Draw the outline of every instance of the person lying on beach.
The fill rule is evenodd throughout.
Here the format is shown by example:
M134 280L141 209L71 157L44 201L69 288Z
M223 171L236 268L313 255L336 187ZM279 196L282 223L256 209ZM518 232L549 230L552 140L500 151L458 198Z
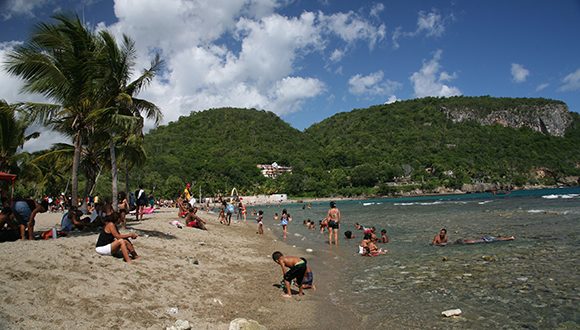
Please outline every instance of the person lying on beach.
M185 221L187 227L197 228L203 230L208 230L205 226L205 221L198 216L196 215L197 211L197 207L190 207L184 221Z
M353 234L350 230L346 230L344 234L346 239L351 239L355 238L355 234L354 236Z
M389 240L390 242L388 235L387 237L387 233L385 229L382 229L381 232L381 242L384 243L389 243Z
M434 237L432 242L431 244L435 246L446 246L448 242L447 231L445 228L442 228L438 234Z
M294 278L299 288L298 295L303 295L303 282L307 269L307 263L306 259L293 256L284 256L281 252L277 251L272 254L273 261L281 266L286 293L282 296L287 297L292 297L291 286L291 282ZM286 272L286 267L290 269Z
M514 236L501 237L503 236L495 236L485 235L478 239L459 239L454 243L459 244L471 244L490 243L504 241L508 241L515 240Z
M106 256L115 255L120 252L127 263L131 263L131 260L139 258L129 238L135 239L139 236L135 233L125 234L120 234L117 228L117 224L119 221L119 215L115 212L106 216L103 220L105 224L97 240L95 251L100 255Z

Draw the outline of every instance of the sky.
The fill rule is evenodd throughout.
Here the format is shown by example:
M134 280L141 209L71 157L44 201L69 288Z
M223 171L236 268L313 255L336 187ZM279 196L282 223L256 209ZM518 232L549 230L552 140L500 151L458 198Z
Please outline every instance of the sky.
M137 96L158 104L164 115L164 124L196 111L220 107L256 108L272 111L296 128L302 130L335 114L369 106L428 96L448 97L453 95L512 97L541 97L561 100L567 103L571 111L580 112L580 0L541 1L527 0L350 1L344 0L24 0L0 0L0 62L11 48L28 40L34 25L40 22L51 22L51 15L60 12L76 14L93 29L108 29L119 37L124 33L135 40L138 49L137 72L147 67L156 52L160 53L165 62L164 68L149 87ZM43 100L43 96L20 94L22 82L0 67L0 98L10 103ZM63 138L54 133L43 131L43 137L27 143L24 149L31 151L49 148L51 143Z

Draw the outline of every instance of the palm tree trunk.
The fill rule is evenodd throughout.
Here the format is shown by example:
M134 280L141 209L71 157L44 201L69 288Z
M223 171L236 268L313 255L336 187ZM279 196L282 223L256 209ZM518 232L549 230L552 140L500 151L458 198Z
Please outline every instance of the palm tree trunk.
M125 159L125 186L127 197L129 194L129 163L127 159Z
M118 189L117 185L118 181L118 172L116 160L116 155L114 139L115 135L113 132L109 143L111 160L112 187L112 206L114 211L118 211Z
M79 131L74 138L74 155L72 168L71 179L72 183L71 194L71 206L78 206L78 170L80 162L81 152L82 141L82 137Z

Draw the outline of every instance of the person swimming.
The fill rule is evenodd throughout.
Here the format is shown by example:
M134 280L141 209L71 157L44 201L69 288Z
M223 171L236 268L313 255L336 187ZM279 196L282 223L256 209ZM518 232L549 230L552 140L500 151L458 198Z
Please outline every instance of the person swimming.
M515 240L515 236L508 236L506 237L498 236L485 235L478 239L459 239L455 241L455 244L475 244L486 243L490 243Z

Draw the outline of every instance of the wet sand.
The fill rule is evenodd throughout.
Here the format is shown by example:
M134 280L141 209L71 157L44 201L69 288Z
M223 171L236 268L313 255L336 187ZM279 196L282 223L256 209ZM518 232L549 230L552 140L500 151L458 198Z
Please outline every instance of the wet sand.
M270 329L356 328L359 321L349 309L334 305L326 300L332 289L332 274L323 269L317 269L318 257L292 248L278 240L267 227L265 235L257 236L255 221L224 226L217 222L215 214L202 214L208 223L208 232L186 227L179 229L168 223L177 218L174 209L163 209L139 222L129 222L127 230L136 232L141 236L133 242L141 258L128 265L121 259L97 255L94 249L98 232L79 232L56 240L24 241L0 243L0 260L3 270L0 274L0 329L49 328L115 329L120 328L158 329L173 325L177 319L188 320L195 329L227 329L231 320L238 318L253 319ZM283 298L277 286L281 279L281 269L269 257L275 249L287 254L306 256L312 266L315 274L316 291L307 290L303 297ZM60 221L61 213L38 215L36 231L47 230ZM177 308L177 313L171 313L171 308Z

